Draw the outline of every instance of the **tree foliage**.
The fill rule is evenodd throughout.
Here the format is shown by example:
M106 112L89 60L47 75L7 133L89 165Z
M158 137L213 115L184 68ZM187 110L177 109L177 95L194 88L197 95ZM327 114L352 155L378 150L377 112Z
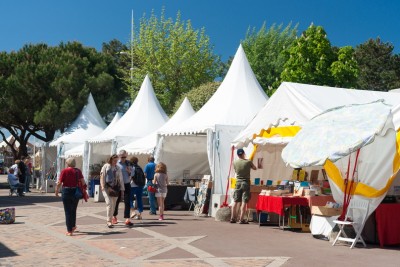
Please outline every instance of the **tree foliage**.
M130 52L132 57L133 69L132 75L133 81L131 81L129 75L124 76L127 84L134 84L129 89L132 99L134 99L146 74L149 74L158 99L166 112L170 114L177 99L184 93L206 82L212 81L217 77L219 58L213 52L209 38L205 33L205 29L197 30L192 27L190 20L186 21L181 21L181 16L179 11L174 21L172 18L165 18L164 9L159 19L153 12L148 19L144 14L140 21L140 28L138 33L134 33L134 40Z
M310 25L285 53L289 54L289 58L284 66L284 70L281 75L282 81L287 81L311 84L344 87L351 88L355 87L358 74L358 65L353 56L354 50L350 47L343 47L339 49L332 47L325 31L321 26Z
M64 130L77 116L86 103L90 91L92 93L101 114L106 114L112 110L124 95L121 89L122 84L117 78L116 66L113 58L92 48L85 47L81 44L76 42L68 42L55 47L50 47L45 44L26 45L16 52L8 53L4 52L0 53L0 91L1 95L0 102L0 125L11 132L23 147L31 134L44 142L54 139L54 133L58 130Z
M198 111L212 96L216 91L220 85L222 83L218 82L208 82L197 87L182 95L179 100L177 100L173 109L173 113L175 113L179 108L183 101L185 97L187 97L192 106L195 111Z
M359 76L357 82L357 86L362 89L385 91L391 89L400 87L400 60L399 55L394 55L393 52L394 48L392 44L383 42L378 38L374 40L371 39L362 44L358 45L355 50L355 58L360 69Z
M259 83L269 96L272 94L273 90L279 86L280 82L280 76L284 68L284 64L288 59L289 55L281 52L290 47L296 38L297 34L297 25L293 28L290 23L284 29L282 25L277 26L274 24L267 30L265 21L260 30L258 32L254 27L252 30L248 30L245 38L242 43L244 49L247 57Z
M335 56L329 40L327 38L325 30L320 26L311 25L308 29L305 30L302 34L287 51L289 58L284 67L281 77L283 81L287 81L305 83L319 85L333 85L333 79L330 73L330 67L334 60Z
M339 87L350 88L355 88L357 84L357 79L359 71L357 62L354 57L354 49L350 46L346 46L340 48L337 53L337 61L334 61L331 66L331 71L334 81L334 85Z

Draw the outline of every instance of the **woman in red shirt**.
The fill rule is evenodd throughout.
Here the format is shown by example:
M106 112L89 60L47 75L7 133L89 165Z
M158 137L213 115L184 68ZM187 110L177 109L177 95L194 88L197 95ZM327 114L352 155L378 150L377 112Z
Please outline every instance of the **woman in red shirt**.
M74 158L68 158L66 161L67 168L66 168L61 172L55 191L55 195L58 196L59 189L62 184L62 199L64 207L66 221L67 231L66 235L71 237L76 228L76 212L79 200L75 196L76 187L78 186L78 181L80 181L84 188L85 182L81 171L77 168L75 168L76 162Z

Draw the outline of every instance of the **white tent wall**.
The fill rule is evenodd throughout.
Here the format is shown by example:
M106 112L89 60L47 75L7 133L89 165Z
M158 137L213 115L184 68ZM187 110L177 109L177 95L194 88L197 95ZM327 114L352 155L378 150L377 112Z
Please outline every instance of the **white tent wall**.
M168 176L171 181L182 180L183 178L183 170L190 170L190 176L194 178L194 175L210 175L211 173L207 153L207 136L203 133L198 135L176 136L166 136L162 137L162 140L157 147L158 152L156 154L156 162L164 162L167 166Z
M41 177L39 186L44 191L45 181L48 177L49 172L56 173L56 169L57 147L49 147L49 143L44 143L41 152L42 152L41 159Z
M259 145L254 153L253 162L257 168L257 170L251 170L251 179L258 178L265 180L279 181L286 180L291 180L294 169L286 165L282 159L281 155L284 148L287 144L270 144L266 145ZM322 167L307 167L302 169L308 173L308 180L310 177L312 170L318 170L318 180L323 180ZM259 159L262 159L262 169L258 164Z

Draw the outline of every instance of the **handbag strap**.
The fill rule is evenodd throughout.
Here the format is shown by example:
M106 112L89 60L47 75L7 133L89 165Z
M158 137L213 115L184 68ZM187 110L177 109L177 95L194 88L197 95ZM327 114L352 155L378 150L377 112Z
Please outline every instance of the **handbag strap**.
M75 169L76 183L77 188L79 185L78 171L75 167L74 170Z

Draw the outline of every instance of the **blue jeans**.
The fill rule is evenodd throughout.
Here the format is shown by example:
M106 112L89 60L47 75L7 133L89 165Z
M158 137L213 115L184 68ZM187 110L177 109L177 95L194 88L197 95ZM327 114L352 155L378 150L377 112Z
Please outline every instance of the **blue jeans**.
M27 176L26 174L25 187L25 192L28 192L30 189L31 177L32 177L29 173Z
M155 214L156 214L156 210L157 210L156 206L156 202L155 193L148 192L149 202L150 208L150 212L154 213ZM150 180L148 181L146 186L153 185L152 181Z
M143 193L143 187L131 187L130 200L130 204L132 209L133 207L133 200L132 202L134 195L136 199L136 207L139 213L142 213L143 211L143 203L142 199Z
M75 198L75 188L63 188L62 191L62 199L64 207L67 230L68 232L72 232L72 228L76 226L76 212L79 200L79 199Z

